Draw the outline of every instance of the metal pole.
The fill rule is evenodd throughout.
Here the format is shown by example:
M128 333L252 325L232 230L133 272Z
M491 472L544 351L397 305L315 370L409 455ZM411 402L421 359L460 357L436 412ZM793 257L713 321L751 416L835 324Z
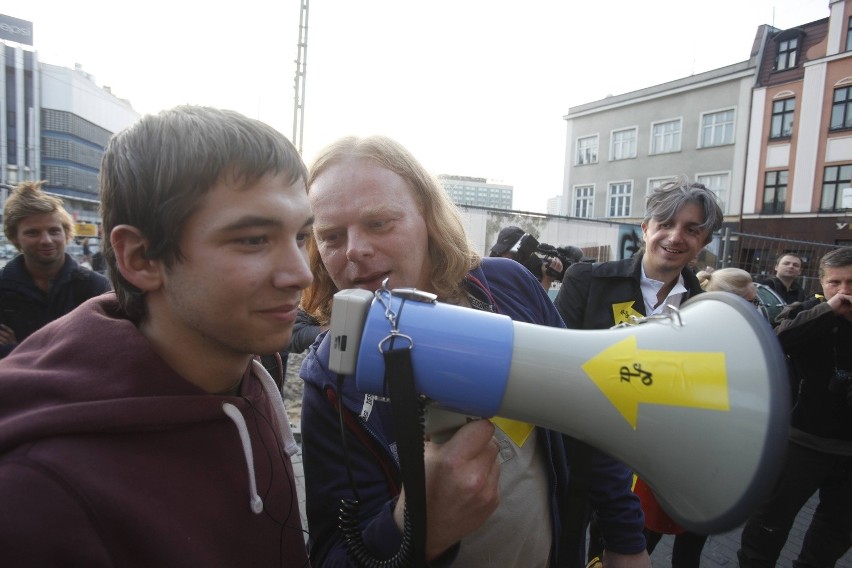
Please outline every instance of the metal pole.
M292 141L294 145L301 155L303 148L304 112L306 67L307 47L308 18L309 0L301 0L299 36L297 47L297 51L296 70L294 82L294 107Z
M730 266L729 254L731 233L729 226L723 229L722 242L721 268Z

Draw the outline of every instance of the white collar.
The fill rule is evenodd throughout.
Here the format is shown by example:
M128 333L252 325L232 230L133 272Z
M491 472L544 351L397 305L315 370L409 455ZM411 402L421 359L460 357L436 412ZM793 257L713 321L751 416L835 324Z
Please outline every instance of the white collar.
M682 273L679 274L677 282L664 300L657 305L658 300L657 295L666 283L648 277L645 272L644 267L642 263L641 270L640 286L645 306L645 310L646 316L662 313L667 306L679 307L682 299L682 294L687 293Z

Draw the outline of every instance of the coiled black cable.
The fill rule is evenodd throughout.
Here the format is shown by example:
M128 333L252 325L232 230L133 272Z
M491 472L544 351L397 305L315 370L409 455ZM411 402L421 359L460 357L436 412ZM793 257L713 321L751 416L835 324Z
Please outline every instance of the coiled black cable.
M395 555L388 559L380 560L374 557L367 549L363 540L359 523L358 514L360 504L358 500L350 499L341 499L339 526L341 532L349 554L356 564L363 568L402 568L414 566L416 561L412 558L413 552L412 526L407 504L404 508L403 537L399 549Z
M403 513L403 535L399 550L391 558L380 560L374 557L367 549L362 536L359 519L360 498L352 473L348 450L344 417L344 406L342 397L343 375L337 375L338 416L341 432L344 460L354 499L341 499L339 519L339 527L351 559L362 568L418 568L425 565L425 494L423 488L422 458L424 450L425 413L424 406L419 398L414 397L418 435L415 440L407 440L401 449L400 461L403 468L403 477L406 478L406 465L416 460L414 456L420 456L419 472L414 472L413 479L422 490L416 492L412 490L412 500L406 500ZM409 507L413 500L419 502L414 504L418 519L412 518Z

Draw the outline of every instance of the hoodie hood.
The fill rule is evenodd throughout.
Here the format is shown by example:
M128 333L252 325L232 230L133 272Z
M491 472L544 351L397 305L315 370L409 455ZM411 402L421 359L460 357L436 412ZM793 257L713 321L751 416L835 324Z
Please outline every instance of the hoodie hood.
M19 445L50 436L102 432L125 432L160 430L190 424L233 417L222 405L227 404L243 412L250 404L244 397L254 395L268 396L274 402L273 409L278 427L282 431L284 450L292 457L298 450L281 399L273 380L258 361L252 362L252 371L260 381L243 381L239 396L220 396L207 393L178 374L156 354L133 322L122 317L115 294L107 294L88 301L74 312L51 323L24 342L8 357L0 361L0 454ZM92 369L106 369L103 374Z
M108 294L85 302L76 312L57 320L35 333L0 363L0 453L18 445L52 435L110 431L116 432L167 428L183 424L223 418L222 397L211 396L176 373L155 353L133 323L120 315L115 294Z

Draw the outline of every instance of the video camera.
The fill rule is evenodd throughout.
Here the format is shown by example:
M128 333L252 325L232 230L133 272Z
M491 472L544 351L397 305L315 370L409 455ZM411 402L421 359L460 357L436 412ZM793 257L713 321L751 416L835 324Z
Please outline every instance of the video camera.
M570 265L582 261L584 257L583 253L578 247L572 246L557 247L546 243L540 243L532 234L524 233L508 251L513 259L524 266L537 277L541 272L541 265L545 264L547 275L553 279L559 281L563 279L565 272ZM552 258L558 258L562 264L562 270L556 270L550 266Z
M574 263L582 261L584 254L578 247L570 246L557 247L544 243L539 243L535 251L536 252L544 255L544 260L547 267L547 274L555 280L560 281L563 279L566 270ZM562 271L557 271L550 267L550 259L557 258L562 262Z
M522 264L526 264L529 259L539 246L538 240L530 234L524 233L518 240L509 250L512 256L512 259Z

